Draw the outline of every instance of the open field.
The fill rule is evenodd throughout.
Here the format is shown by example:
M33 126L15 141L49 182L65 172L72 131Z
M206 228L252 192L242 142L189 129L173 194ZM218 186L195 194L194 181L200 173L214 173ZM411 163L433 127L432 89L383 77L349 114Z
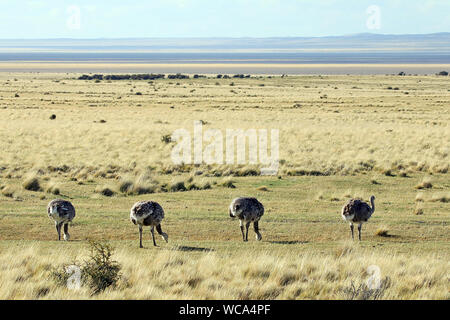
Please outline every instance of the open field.
M434 76L325 76L254 77L247 79L220 79L212 78L141 81L131 80L113 81L75 80L80 74L56 73L2 73L0 79L0 299L44 298L157 299L195 298L202 299L349 299L348 287L366 282L369 266L378 265L386 287L382 298L401 299L449 299L450 215L450 126L450 78ZM168 139L174 130L184 128L191 132L195 120L203 121L203 129L280 129L280 170L277 176L255 176L258 167L247 165L173 165L169 157L175 143ZM49 281L50 268L84 258L88 252L86 241L90 240L108 240L116 249L114 257L122 266L123 277L117 287L92 297L86 288L74 292ZM169 244L157 237L158 248L151 246L150 233L146 229L144 249L138 250L138 230L129 220L129 211L134 202L145 199L157 200L167 212L162 229L169 234ZM242 243L238 222L229 218L227 208L233 198L241 195L256 196L267 209L260 225L263 241L257 243L251 230L248 243ZM351 197L360 197L367 201L373 193L376 197L376 210L370 221L363 226L362 243L351 242L349 226L340 217L340 208ZM70 229L73 242L57 242L53 223L46 216L46 204L55 197L68 198L76 207L78 213ZM32 180L38 182L37 191L26 190ZM107 187L115 194L110 197L101 194ZM124 188L124 182L130 182L134 188Z
M221 73L225 74L230 73L244 73L272 75L287 73L293 75L309 74L312 75L363 75L374 75L397 74L402 71L409 74L432 75L444 70L450 70L450 65L445 63L436 64L430 63L425 64L411 63L344 63L300 63L263 63L242 61L238 63L231 61L227 63L220 63L216 62L206 63L197 63L193 62L185 63L151 63L143 62L139 63L108 61L103 62L67 61L63 62L57 61L50 61L46 62L38 61L24 61L18 62L16 61L6 62L1 61L0 68L3 72L29 72L52 73L65 73L69 72L74 73L82 72L103 73L107 72L116 73L175 73L179 72L188 73Z

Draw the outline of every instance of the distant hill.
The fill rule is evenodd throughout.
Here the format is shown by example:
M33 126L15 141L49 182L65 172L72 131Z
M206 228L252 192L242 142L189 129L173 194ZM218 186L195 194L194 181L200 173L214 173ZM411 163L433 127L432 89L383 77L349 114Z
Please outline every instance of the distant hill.
M29 49L49 51L56 50L78 50L135 51L168 50L178 51L189 50L198 50L202 51L215 50L309 50L354 50L358 49L395 50L418 50L422 51L439 50L450 50L450 33L398 35L390 35L366 33L342 36L313 37L263 38L139 38L117 39L51 39L29 40L25 39L9 40L0 40L0 50L12 49L23 50Z

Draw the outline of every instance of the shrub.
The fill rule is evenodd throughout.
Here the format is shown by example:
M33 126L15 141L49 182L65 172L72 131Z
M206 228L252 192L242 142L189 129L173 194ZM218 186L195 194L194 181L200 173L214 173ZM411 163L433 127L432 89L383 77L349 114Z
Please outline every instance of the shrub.
M161 141L167 144L172 142L172 140L171 135L164 135L161 137Z
M351 300L377 300L383 297L385 291L391 286L391 281L388 276L380 281L380 287L377 289L370 289L365 283L359 284L357 287L352 280L350 287L342 289L346 299Z
M431 199L429 200L432 202L441 202L446 203L450 202L450 194L447 195L443 194L436 194L438 195L433 195Z
M93 241L89 242L91 252L89 260L84 265L82 269L82 277L95 294L100 292L111 286L115 286L120 278L120 271L121 267L119 263L111 259L113 251L113 249L109 244Z
M200 188L203 190L207 190L212 188L211 184L209 182L205 182Z
M416 184L416 189L427 189L432 188L432 184L430 180L430 179L427 178L422 181L422 182L417 185Z
M380 229L379 227L375 233L376 236L385 237L389 237L388 231L390 231L385 227L380 227Z
M42 191L42 190L39 179L37 177L31 176L24 180L23 185L24 189L31 191L36 191L34 192Z
M171 183L169 190L172 192L186 191L187 190L185 185L184 181L178 181L180 182L176 182L172 184Z
M14 193L15 193L14 189L9 186L4 186L6 187L2 187L1 190L2 195L6 197L12 198L14 197Z
M231 188L233 189L237 187L234 185L234 181L233 180L228 178L229 179L225 179L220 185L227 188Z
M60 189L58 185L56 183L52 182L47 186L46 191L48 193L50 193L56 195L60 195Z
M122 179L119 183L119 191L123 193L128 193L132 190L133 186L133 182L131 181L126 179Z
M115 193L110 187L106 186L98 186L95 190L95 192L100 194L104 196L110 197L115 195Z
M109 287L115 287L120 279L121 277L120 271L122 266L116 261L112 260L113 248L109 245L105 243L94 241L89 241L90 251L90 255L88 260L80 264L75 263L71 264L79 268L81 272L81 281L82 285L87 285L92 291L92 295L97 294L103 291ZM71 275L67 270L70 265L63 265L62 267L53 269L50 275L57 285L66 286Z

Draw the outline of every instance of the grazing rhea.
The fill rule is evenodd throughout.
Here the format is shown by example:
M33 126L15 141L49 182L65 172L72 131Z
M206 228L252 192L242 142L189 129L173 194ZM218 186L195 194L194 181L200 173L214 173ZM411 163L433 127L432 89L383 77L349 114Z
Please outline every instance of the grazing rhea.
M156 244L154 233L155 226L158 234L162 236L165 241L168 242L168 235L162 231L161 226L161 222L164 217L164 212L162 208L158 203L151 201L144 201L135 203L131 210L130 214L130 218L133 223L139 227L140 248L143 248L142 241L142 232L143 226L151 226L151 233L153 241L154 246L158 246Z
M230 205L229 210L230 217L234 218L238 217L240 221L240 226L244 242L248 241L248 229L252 221L256 235L256 239L259 241L263 239L260 233L258 224L260 220L264 213L264 207L257 199L253 198L235 198ZM246 231L244 235L244 225L245 223Z
M68 231L68 224L74 219L75 215L75 209L73 205L68 201L60 199L56 199L51 201L48 205L47 210L48 216L54 220L56 228L58 235L58 240L61 240L61 227L64 226L64 240L68 241L70 238Z
M371 203L371 206L364 202L360 200L356 199L351 199L342 209L342 214L341 212L343 218L350 223L350 227L351 231L352 239L354 239L354 224L358 224L358 232L360 242L361 240L361 234L362 224L370 219L375 210L375 196L372 195L370 199Z

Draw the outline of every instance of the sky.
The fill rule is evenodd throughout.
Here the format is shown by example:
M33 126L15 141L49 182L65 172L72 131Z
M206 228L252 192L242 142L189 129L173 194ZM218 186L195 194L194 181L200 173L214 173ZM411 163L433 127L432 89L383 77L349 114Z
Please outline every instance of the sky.
M189 37L310 37L361 33L404 34L419 34L443 32L450 32L450 0L127 0L0 0L0 39L92 38Z

